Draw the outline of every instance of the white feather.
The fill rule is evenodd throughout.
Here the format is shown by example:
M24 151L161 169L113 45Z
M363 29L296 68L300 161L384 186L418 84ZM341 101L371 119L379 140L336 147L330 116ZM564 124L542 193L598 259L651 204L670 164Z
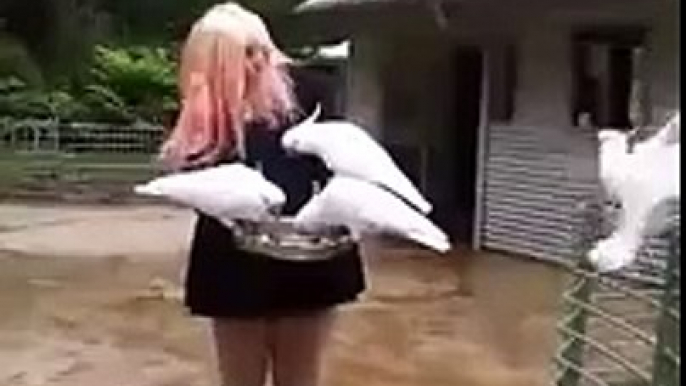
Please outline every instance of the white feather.
M602 130L598 133L599 149L599 176L602 186L609 198L617 199L624 179L629 171L625 166L629 155L628 152L629 148L628 137L625 133L614 130Z
M431 211L431 205L396 164L386 150L365 130L356 124L346 121L338 120L315 122L317 112L304 121L287 131L282 138L283 147L291 151L318 156L334 174L357 178L382 185L403 197L420 211L425 214Z
M614 131L604 131L599 134L600 144L600 174L601 182L608 192L619 200L622 209L616 229L606 238L598 242L588 255L589 260L601 271L613 271L626 267L634 262L644 238L660 231L669 223L667 216L668 212L659 209L670 200L680 199L680 126L678 112L657 134L645 141L635 145L632 153L628 153L628 138L626 134Z
M352 234L358 237L365 234L386 234L393 235L414 241L442 253L450 250L450 244L446 235L429 220L392 193L372 183L344 176L334 176L322 191L311 199L297 214L294 219L295 225L306 229L313 230L320 226L345 226L349 228Z
M178 173L153 179L147 183L134 187L134 191L138 194L162 197L185 206L191 207L216 218L229 226L237 219L252 220L260 220L270 216L270 211L283 205L286 200L284 192L277 186L267 180L257 171L239 163L233 163L195 171Z

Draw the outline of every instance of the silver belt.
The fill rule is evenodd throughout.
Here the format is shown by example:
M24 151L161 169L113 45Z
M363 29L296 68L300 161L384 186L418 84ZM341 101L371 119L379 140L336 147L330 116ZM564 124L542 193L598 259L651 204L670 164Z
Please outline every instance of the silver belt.
M281 218L277 220L266 222L236 221L233 227L233 231L237 247L243 250L267 256L280 260L299 261L303 262L307 261L326 260L353 248L355 244L346 228L342 227L331 227L319 229L315 232L306 232L295 228L289 218Z

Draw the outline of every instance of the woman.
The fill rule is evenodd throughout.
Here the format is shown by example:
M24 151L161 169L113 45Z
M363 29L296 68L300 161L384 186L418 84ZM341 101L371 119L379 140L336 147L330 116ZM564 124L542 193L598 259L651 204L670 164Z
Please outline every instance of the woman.
M192 315L211 318L220 372L224 386L263 386L269 374L277 386L316 386L319 380L323 345L330 332L336 305L354 300L365 287L360 259L356 245L330 259L308 262L294 262L277 259L238 248L233 232L209 217L199 214L191 247L189 266L186 279L186 303ZM181 60L180 86L183 102L178 122L162 151L162 159L177 169L201 168L223 162L241 160L260 167L269 179L283 188L289 198L282 211L291 216L309 199L315 181L325 182L328 173L316 159L288 157L280 146L280 138L285 124L293 121L296 104L287 70L288 59L275 47L263 22L257 15L233 3L215 5L194 25L186 42Z

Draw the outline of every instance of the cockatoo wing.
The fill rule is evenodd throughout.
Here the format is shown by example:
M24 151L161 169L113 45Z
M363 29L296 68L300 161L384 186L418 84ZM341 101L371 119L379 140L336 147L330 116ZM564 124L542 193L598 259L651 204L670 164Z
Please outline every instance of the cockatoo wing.
M417 188L398 166L387 151L362 128L349 122L323 122L318 124L323 132L328 132L326 140L330 145L326 148L330 150L326 162L335 173L357 178L382 185L401 196L413 205L421 212L425 214L431 211L431 205L423 196Z
M431 205L402 171L383 147L361 127L351 122L339 120L320 122L307 120L289 129L282 139L282 145L287 149L298 152L305 152L319 157L334 174L353 177L382 185L400 195L413 205L421 212L427 214L431 209Z
M450 244L446 235L429 220L408 205L394 194L379 186L369 182L344 176L334 176L322 191L311 199L299 212L294 219L296 225L309 229L313 229L320 225L347 226L353 234L390 234L414 241L439 252L447 252L450 248Z
M163 197L180 204L194 208L213 217L226 220L231 219L249 219L254 220L263 218L268 215L270 209L283 205L286 199L285 195L280 188L267 180L258 172L241 164L236 163L218 166L197 171L184 172L157 178L145 184L136 186L134 190L139 194Z
M627 134L616 130L601 130L598 134L599 152L598 165L599 179L601 184L608 196L614 199L618 198L619 192L623 180L629 171L626 166L629 147Z
M608 135L601 139L600 159L601 163L601 180L605 186L611 186L622 207L619 220L615 230L606 238L598 242L588 255L590 261L602 271L618 270L631 264L637 259L638 251L645 237L659 233L669 222L670 211L663 207L671 200L680 199L680 151L678 117L673 119L654 136L645 141L635 145L633 152L623 151L622 133ZM614 146L610 141L617 141Z

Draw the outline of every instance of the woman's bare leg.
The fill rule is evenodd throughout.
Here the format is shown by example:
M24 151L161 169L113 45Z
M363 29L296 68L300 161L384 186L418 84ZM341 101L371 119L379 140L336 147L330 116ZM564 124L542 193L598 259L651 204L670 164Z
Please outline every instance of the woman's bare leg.
M325 310L296 316L279 317L273 320L270 327L272 335L274 386L319 386L324 354L324 347L329 337L336 312L332 310Z
M214 340L222 386L264 386L269 363L269 347L267 333L267 322L262 319L247 320L225 319L214 319L213 325Z

